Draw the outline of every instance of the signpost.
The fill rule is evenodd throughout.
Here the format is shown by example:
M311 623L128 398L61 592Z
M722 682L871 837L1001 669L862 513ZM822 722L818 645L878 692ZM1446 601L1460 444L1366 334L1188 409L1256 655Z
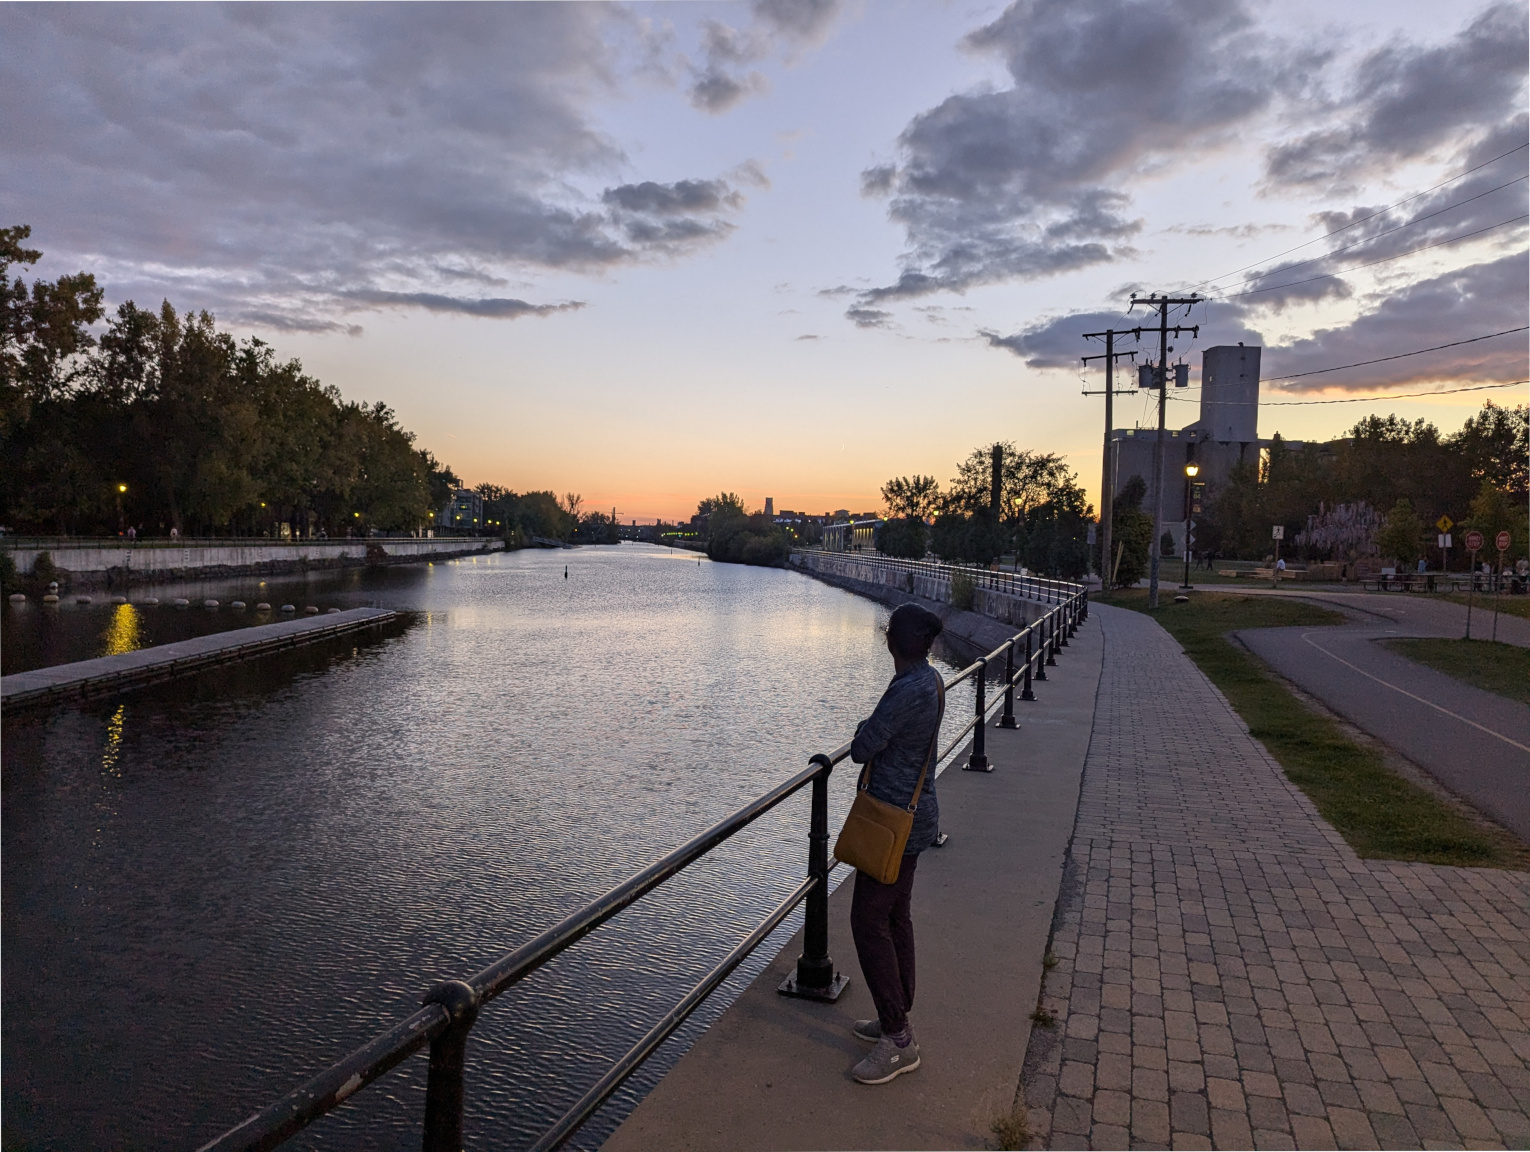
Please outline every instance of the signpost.
M1284 525L1273 525L1272 530L1272 537L1275 542L1275 549L1274 586L1278 587L1280 571L1280 545L1284 535Z
M1435 524L1440 534L1437 538L1437 543L1442 553L1442 573L1448 572L1448 552L1451 546L1450 528L1455 524L1448 516L1443 514Z
M1477 569L1477 555L1484 543L1484 537L1480 531L1474 529L1468 531L1464 538L1465 547L1469 551L1471 559L1469 573L1468 608L1465 639L1470 640L1471 636L1471 619Z
M1494 605L1492 631L1491 639L1496 643L1496 630L1505 564L1505 555L1511 544L1511 536L1507 530L1501 530L1496 534L1495 543L1499 554L1494 586Z

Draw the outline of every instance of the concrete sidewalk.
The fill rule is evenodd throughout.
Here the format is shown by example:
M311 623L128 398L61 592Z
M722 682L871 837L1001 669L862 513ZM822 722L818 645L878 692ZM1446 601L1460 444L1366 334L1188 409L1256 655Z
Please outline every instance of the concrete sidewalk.
M942 824L951 841L922 855L913 897L920 974L914 1020L924 1054L922 1068L883 1087L858 1086L847 1074L867 1049L849 1034L852 1021L875 1015L849 939L850 881L830 898L830 952L852 983L836 1005L782 998L775 990L801 952L800 932L732 1007L707 1031L604 1145L607 1150L980 1148L993 1146L992 1123L1011 1112L1029 1035L1090 733L1103 654L1100 626L1091 615L1028 704L1017 702L1018 732L989 728L987 752L996 769L989 774L961 772L962 757L938 779ZM847 787L848 771L838 775L834 787Z
M1530 1147L1530 874L1359 859L1251 735L1225 699L1156 623L1141 613L1095 606L1107 643L1097 709L1052 947L1060 962L1046 977L1043 1005L1058 1017L1057 1028L1034 1030L1024 1070L1025 1094L1038 1147L1296 1148Z

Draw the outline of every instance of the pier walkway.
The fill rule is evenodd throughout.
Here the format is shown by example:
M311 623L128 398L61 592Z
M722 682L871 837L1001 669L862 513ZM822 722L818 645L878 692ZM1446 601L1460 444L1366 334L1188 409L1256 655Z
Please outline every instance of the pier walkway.
M1043 1002L1059 1026L1033 1031L1023 1084L1038 1147L1388 1148L1530 1146L1530 874L1359 859L1290 782L1221 696L1164 631L1142 614L1094 605L1090 618L1104 628L1104 669L1053 948L1060 963L1046 978Z
M939 778L941 825L950 842L921 856L913 910L918 943L918 996L912 1016L924 1055L921 1069L884 1087L860 1086L848 1074L866 1050L848 1031L854 1019L875 1016L848 933L852 882L843 883L830 900L830 953L852 982L837 1004L782 998L776 990L802 949L800 932L733 1006L706 1032L604 1145L607 1152L648 1150L992 1148L994 1122L1011 1114L1041 979L1047 941L1076 807L1102 660L1101 629L1092 614L1065 649L1033 703L1016 702L1017 732L989 726L986 745L993 773L963 772L963 752Z
M391 609L358 608L322 615L236 629L106 657L49 667L0 677L0 706L8 711L74 697L100 695L168 679L385 624L397 618Z

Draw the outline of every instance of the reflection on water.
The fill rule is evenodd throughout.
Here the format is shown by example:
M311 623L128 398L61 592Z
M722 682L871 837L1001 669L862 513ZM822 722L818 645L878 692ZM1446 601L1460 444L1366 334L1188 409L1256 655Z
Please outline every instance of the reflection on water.
M142 630L140 626L140 609L131 604L113 605L108 626L102 634L103 645L100 655L105 656L117 655L137 650L142 644Z
M792 572L695 563L694 556L626 545L557 553L519 553L419 567L337 573L296 586L315 599L412 609L414 624L396 635L295 652L97 705L6 719L3 729L3 977L0 981L6 1144L42 1148L194 1147L413 1009L433 980L466 974L524 941L845 738L892 674L876 606ZM791 800L485 1009L468 1052L468 1142L479 1148L525 1148L785 894L806 867L806 795ZM293 1143L296 1148L416 1148L423 1109L424 1059L417 1056ZM578 1139L593 1148L726 1001L707 1007ZM832 821L842 819L854 782L843 772L831 784ZM781 945L769 942L724 990L733 995ZM948 716L972 707L954 692Z

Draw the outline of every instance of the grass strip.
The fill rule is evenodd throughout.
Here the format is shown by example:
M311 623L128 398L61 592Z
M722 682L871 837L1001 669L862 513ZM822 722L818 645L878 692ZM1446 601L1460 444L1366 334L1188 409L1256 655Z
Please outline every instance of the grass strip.
M1145 590L1135 589L1111 596L1104 602L1147 613L1169 632L1210 680L1223 692L1256 739L1260 740L1292 780L1361 857L1460 866L1518 867L1524 850L1511 836L1480 827L1451 804L1389 770L1380 751L1349 739L1333 719L1310 709L1245 649L1226 638L1229 631L1265 627L1343 624L1344 616L1309 604L1279 598L1196 592L1187 604L1176 604L1166 595L1157 611L1148 611Z
M1491 618L1496 600L1499 613L1530 619L1530 596L1504 593L1497 596L1484 592L1477 592L1471 597L1474 631L1478 626L1479 612L1486 628L1491 628ZM1445 593L1442 598L1464 606L1468 605L1468 595L1464 592Z
M1520 702L1530 703L1530 649L1493 641L1430 638L1426 639L1401 639L1385 641L1387 647L1409 659L1419 662L1471 685Z

